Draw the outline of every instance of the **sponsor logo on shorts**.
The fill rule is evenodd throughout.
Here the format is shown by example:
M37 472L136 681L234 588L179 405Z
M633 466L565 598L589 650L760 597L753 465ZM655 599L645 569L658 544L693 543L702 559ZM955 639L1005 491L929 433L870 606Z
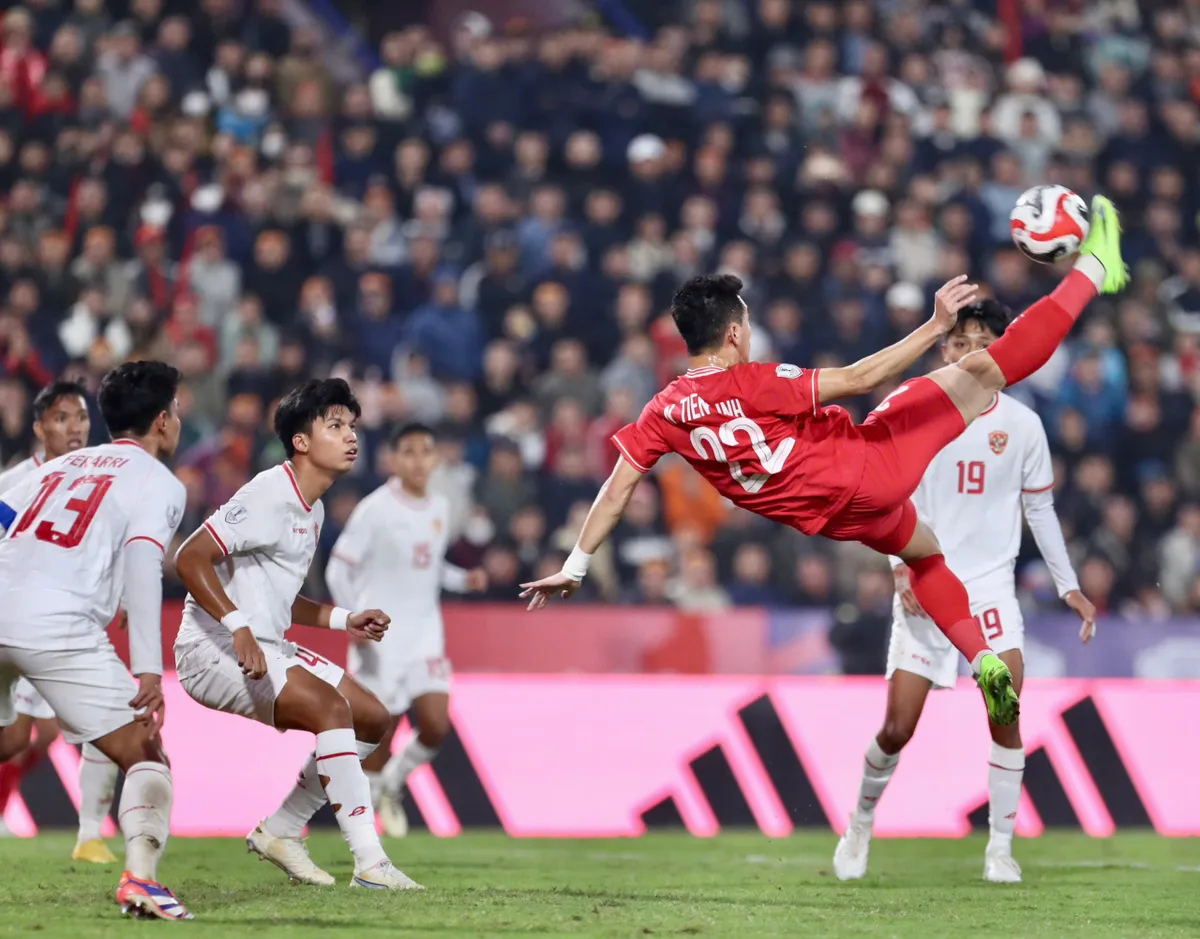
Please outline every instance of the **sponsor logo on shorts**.
M308 527L293 527L293 533L304 535L308 533Z
M1000 431L994 431L989 434L989 444L992 451L997 455L1001 455L1005 450L1009 440L1009 436L1006 432Z

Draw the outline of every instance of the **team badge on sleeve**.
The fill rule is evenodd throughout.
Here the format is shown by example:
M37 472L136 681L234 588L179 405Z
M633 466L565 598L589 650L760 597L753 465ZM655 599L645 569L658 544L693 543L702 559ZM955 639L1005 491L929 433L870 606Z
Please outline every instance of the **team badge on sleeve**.
M182 514L180 508L173 504L169 504L166 509L166 517L168 524L172 529L178 526Z
M241 504L234 504L226 513L224 517L226 522L231 525L236 525L245 519L248 514L247 508Z
M1005 450L1009 440L1009 436L1006 432L1000 431L994 431L989 434L989 446L996 455L1001 455Z
M789 364L779 364L776 368L776 376L785 379L796 379L803 373L803 369L795 365Z

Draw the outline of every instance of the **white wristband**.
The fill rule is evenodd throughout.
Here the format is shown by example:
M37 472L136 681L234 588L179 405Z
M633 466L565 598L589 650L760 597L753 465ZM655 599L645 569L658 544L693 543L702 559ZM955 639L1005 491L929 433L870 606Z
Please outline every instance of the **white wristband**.
M250 628L251 624L248 616L240 610L235 609L220 620L221 624L227 628L231 634L242 628Z
M563 566L562 573L566 574L572 581L581 582L586 574L592 555L584 552L577 545L572 551Z
M332 630L343 631L347 630L348 622L350 611L346 609L334 606L330 613L329 620L329 628Z

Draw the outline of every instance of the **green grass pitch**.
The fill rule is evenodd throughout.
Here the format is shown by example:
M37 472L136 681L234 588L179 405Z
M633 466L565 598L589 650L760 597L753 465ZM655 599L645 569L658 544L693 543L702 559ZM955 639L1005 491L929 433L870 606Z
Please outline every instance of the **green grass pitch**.
M781 841L748 834L727 834L708 841L671 833L620 841L515 840L493 833L441 840L421 835L387 845L394 861L428 888L422 893L388 894L346 888L351 868L345 847L336 834L321 834L310 841L313 858L338 878L339 887L319 888L292 886L276 868L249 855L239 840L172 839L160 873L198 917L192 924L136 923L123 920L112 898L118 872L70 862L71 837L53 834L30 840L0 840L0 936L92 938L164 929L198 937L445 937L577 936L826 937L961 937L980 933L1009 937L1200 937L1200 842L1135 833L1101 841L1074 834L1056 834L1016 843L1027 881L1019 886L988 885L981 881L983 841L976 837L960 840L879 840L873 846L871 873L861 883L841 884L831 874L832 835L803 833Z

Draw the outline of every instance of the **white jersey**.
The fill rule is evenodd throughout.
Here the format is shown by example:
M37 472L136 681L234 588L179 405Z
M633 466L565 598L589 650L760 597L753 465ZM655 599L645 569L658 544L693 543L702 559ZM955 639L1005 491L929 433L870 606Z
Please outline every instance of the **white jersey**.
M310 507L304 500L290 464L285 463L259 473L202 524L227 556L215 569L223 588L236 607L248 616L253 633L261 641L281 644L292 623L292 608L306 578L315 553L325 509L319 500ZM189 593L176 645L183 646L205 634L228 637L227 629L205 612Z
M186 489L165 466L133 441L122 440L78 450L43 464L3 496L3 502L17 513L0 543L0 646L30 649L77 649L94 647L116 613L123 589L122 548L135 540L151 541L165 551L182 517L186 500Z
M0 497L14 489L30 475L45 464L40 456L33 455L6 470L0 474Z
M1022 493L1044 492L1054 486L1053 469L1047 436L1036 412L1009 396L999 394L995 403L985 411L956 439L939 452L927 469L913 497L919 518L931 527L942 548L948 566L965 584L994 576L1011 584L1022 533Z
M437 658L444 654L444 637L440 601L442 587L460 592L465 590L466 572L444 561L449 538L450 506L441 494L418 500L404 493L395 478L363 499L355 508L332 551L333 558L349 567L348 596L335 596L335 601L356 610L378 608L390 616L392 622L382 642L403 650L405 659L417 660Z

